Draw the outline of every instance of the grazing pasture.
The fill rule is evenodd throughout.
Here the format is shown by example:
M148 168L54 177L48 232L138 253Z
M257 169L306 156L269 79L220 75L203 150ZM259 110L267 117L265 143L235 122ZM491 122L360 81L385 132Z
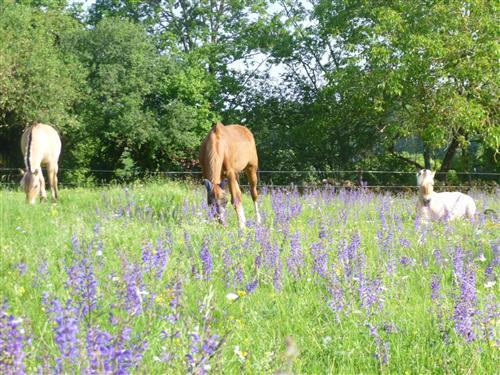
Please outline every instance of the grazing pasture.
M26 205L21 191L0 191L0 294L0 373L194 373L261 374L285 372L300 374L406 373L495 374L499 357L498 288L500 239L498 219L479 215L472 224L465 220L420 227L415 219L416 194L396 196L357 191L314 190L300 196L294 191L261 189L261 226L249 219L245 231L238 230L236 213L229 209L226 228L211 218L202 185L151 182L126 188L63 189L59 204ZM480 213L489 208L500 212L499 194L472 193ZM251 207L251 199L245 196L243 205Z

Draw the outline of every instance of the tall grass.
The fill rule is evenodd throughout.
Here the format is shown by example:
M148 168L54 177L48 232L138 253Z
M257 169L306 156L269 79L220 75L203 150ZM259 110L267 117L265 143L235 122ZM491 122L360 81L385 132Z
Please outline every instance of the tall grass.
M262 195L263 226L254 226L251 201L245 196L248 226L244 232L238 232L235 213L229 209L227 228L212 221L201 187L177 183L150 183L143 185L97 189L62 189L60 203L27 206L20 191L0 191L0 291L3 304L0 310L0 373L59 373L272 373L283 371L306 374L341 373L496 373L498 360L498 305L499 225L496 218L479 215L475 222L460 221L420 227L414 222L414 197L373 194L369 192L318 190L299 195L296 191L265 191ZM481 212L487 207L499 211L498 194L476 193L475 197Z

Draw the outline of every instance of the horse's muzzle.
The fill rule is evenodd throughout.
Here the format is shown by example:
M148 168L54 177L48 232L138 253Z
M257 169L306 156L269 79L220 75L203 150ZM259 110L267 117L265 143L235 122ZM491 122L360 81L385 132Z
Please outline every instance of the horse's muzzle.
M430 205L431 200L430 198L428 199L423 198L423 203L425 207L429 207Z

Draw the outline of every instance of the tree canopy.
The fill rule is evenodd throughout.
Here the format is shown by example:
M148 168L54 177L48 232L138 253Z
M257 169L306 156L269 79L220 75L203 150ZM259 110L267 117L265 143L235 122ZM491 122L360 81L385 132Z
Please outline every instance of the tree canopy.
M23 128L35 120L52 124L63 134L63 164L76 178L87 179L92 169L116 170L116 176L132 178L137 172L196 168L197 148L213 122L244 123L255 133L262 168L291 170L384 169L412 170L420 168L499 171L500 128L498 124L498 48L496 3L487 0L436 2L395 1L251 0L96 0L87 11L79 3L62 0L2 1L0 12L0 166L22 166L18 141Z

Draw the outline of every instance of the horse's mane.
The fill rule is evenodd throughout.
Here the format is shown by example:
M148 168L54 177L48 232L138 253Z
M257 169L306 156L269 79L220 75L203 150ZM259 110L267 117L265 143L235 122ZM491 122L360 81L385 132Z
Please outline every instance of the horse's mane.
M212 128L211 133L207 141L206 154L206 164L205 168L206 172L206 176L209 180L213 182L217 182L220 178L223 160L224 155L219 153L219 147L221 132L223 126L220 122L213 125Z

